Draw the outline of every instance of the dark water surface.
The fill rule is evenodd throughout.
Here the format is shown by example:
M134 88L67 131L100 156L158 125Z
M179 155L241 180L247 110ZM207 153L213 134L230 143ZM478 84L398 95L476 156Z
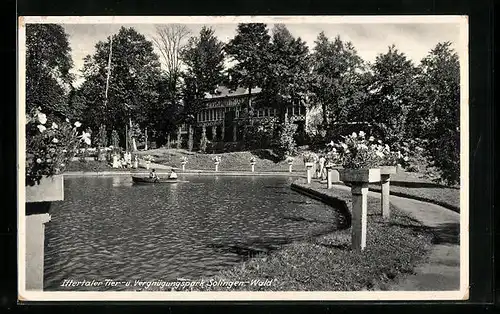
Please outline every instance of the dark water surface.
M121 280L175 280L182 277L194 280L211 276L242 261L242 255L234 247L265 247L335 230L343 224L343 217L337 211L326 205L292 191L289 186L293 179L286 177L237 177L185 176L186 183L147 185L133 185L130 177L86 177L65 179L65 201L52 204L51 221L46 224L45 262L45 290L88 290L60 286L64 279L102 281L106 279Z

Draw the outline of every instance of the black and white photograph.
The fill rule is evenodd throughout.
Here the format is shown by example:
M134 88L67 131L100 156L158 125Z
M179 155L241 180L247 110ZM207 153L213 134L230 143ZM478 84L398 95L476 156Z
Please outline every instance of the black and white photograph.
M25 16L18 20L18 177L18 296L26 301L89 300L208 300L467 300L469 288L468 199L468 18L464 16L111 16L107 17Z

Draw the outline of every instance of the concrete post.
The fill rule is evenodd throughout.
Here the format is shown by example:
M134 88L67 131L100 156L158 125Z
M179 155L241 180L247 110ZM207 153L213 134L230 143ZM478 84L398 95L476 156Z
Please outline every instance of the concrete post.
M255 172L255 164L252 163L251 166L251 171L254 172Z
M292 164L289 164L289 172L292 173Z
M215 163L215 170L217 173L218 169L218 163Z
M351 188L352 198L352 223L351 228L352 248L357 251L362 251L366 247L367 219L367 203L368 183L355 182Z
M389 219L390 217L390 200L389 202L390 194L390 174L381 174L381 207L382 215L384 219Z
M25 266L26 274L26 290L43 290L44 274L44 249L45 227L45 223L50 222L50 216L47 212L43 214L35 214L26 216L26 262Z
M332 176L332 172L333 172L331 167L327 167L326 170L327 168L327 189L329 189L333 188Z
M311 183L312 175L312 166L306 166L307 182L309 184Z
M182 163L182 171L185 171L185 163Z

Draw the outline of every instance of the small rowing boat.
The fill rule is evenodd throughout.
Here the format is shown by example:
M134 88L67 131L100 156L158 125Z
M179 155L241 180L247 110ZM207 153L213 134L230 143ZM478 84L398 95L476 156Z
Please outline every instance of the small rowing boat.
M133 183L141 184L145 184L164 183L170 183L187 182L178 179L160 178L140 177L136 176L132 176Z

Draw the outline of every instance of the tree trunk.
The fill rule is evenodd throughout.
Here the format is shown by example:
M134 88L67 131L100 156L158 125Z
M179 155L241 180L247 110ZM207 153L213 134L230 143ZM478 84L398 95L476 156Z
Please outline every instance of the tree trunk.
M167 135L167 149L170 149L171 147L171 136L169 132Z
M192 151L193 147L193 128L190 124L189 126L188 143L188 150L191 151Z
M322 111L323 123L323 127L326 129L328 125L327 114L327 108L326 103L323 102L322 105Z
M145 149L147 152L148 148L148 139L147 130L147 126L145 129Z
M181 131L181 127L178 128L177 139L177 146L176 144L177 149L180 149L181 147L182 138Z

